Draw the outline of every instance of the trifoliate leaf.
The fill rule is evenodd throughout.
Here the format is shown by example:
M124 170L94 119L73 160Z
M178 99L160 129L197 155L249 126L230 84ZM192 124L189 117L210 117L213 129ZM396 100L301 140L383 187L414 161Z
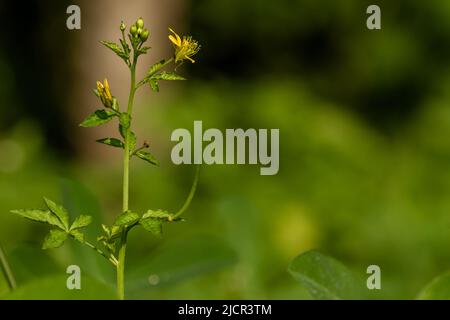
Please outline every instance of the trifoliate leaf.
M124 148L124 144L121 140L114 138L104 138L102 139L96 140L96 142L111 146L120 148Z
M158 80L167 80L171 81L176 80L186 80L185 78L173 72L167 72L163 71L163 72L156 74L155 75L151 77L151 79Z
M65 231L54 229L55 230L50 230L50 231L46 237L43 244L42 249L46 250L47 249L57 248L63 245L68 235Z
M73 230L85 227L89 225L92 221L92 217L87 215L81 215L76 218L71 227L70 230Z
M87 117L80 125L80 126L85 127L93 127L101 125L106 123L112 120L116 114L113 110L101 109L99 109Z
M149 152L141 150L133 154L135 155L141 159L146 161L152 164L157 166L159 165L159 161Z
M12 210L11 213L17 214L21 216L30 220L45 223L47 223L51 225L56 226L64 230L66 230L64 226L57 216L56 217L53 213L48 210L28 209L29 210L25 209L26 210Z
M113 42L103 41L101 41L102 44L111 50L115 53L126 62L129 58L128 54L124 52L124 50L117 44Z
M163 223L160 219L154 218L149 218L145 219L141 219L139 223L140 223L145 230L152 233L154 235L158 237L161 237L162 235L162 223Z
M73 238L82 243L84 243L84 234L78 229L74 230L72 230L70 231L70 235L74 236L73 237Z
M131 225L137 222L140 218L138 214L129 211L124 213L123 213L117 217L114 223L114 226L118 226Z
M63 207L44 197L44 200L49 210L57 216L63 225L65 230L68 230L69 226L69 215L66 209Z

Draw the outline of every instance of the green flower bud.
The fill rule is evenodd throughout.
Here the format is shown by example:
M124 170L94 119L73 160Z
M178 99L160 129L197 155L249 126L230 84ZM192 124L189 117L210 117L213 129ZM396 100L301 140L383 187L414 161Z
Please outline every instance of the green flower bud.
M126 26L122 20L120 27L120 31L125 31L126 27Z
M142 28L138 28L137 31L137 35L140 36L142 34L143 30Z
M140 37L142 41L143 42L144 42L148 39L149 35L149 31L146 29L144 29L141 34Z
M137 29L136 25L132 25L130 28L130 34L134 36L137 34Z
M142 18L139 18L136 22L137 28L141 28L141 30L144 26L144 22Z

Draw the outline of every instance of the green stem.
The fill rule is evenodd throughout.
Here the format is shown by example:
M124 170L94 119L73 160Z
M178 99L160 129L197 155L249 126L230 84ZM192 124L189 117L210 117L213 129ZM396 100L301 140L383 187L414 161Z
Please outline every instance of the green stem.
M87 241L85 241L84 244L95 251L101 255L109 261L115 266L117 266L118 262L114 255L111 254L109 257L105 252L98 248L94 245Z
M187 209L189 206L195 194L197 187L199 178L200 168L202 166L198 165L197 166L193 183L191 189L187 198L184 204L180 210L173 216L173 219L175 219L182 215Z
M136 89L136 70L137 56L135 53L133 62L130 68L131 74L130 92L128 102L127 113L130 117L130 125L126 128L125 137L125 142L123 162L123 206L122 211L125 212L129 210L129 173L130 151L130 143L131 119L132 111ZM120 300L125 300L124 283L124 278L125 264L127 240L127 232L126 228L123 228L119 244L119 253L117 267L117 293Z
M14 276L6 258L6 254L5 254L3 249L0 245L0 265L3 271L5 277L8 283L9 288L13 291L16 287L16 282Z

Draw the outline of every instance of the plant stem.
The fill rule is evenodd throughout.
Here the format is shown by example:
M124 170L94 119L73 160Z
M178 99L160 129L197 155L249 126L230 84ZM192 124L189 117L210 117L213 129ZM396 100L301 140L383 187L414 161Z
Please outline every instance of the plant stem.
M180 210L173 216L173 219L177 218L183 214L189 206L193 198L197 188L199 177L200 167L202 166L198 165L197 166L193 183L189 194L184 204Z
M87 241L84 241L84 244L95 251L101 255L109 261L115 266L117 266L118 262L116 258L112 254L109 256L103 251L102 250L98 248L94 245Z
M132 111L136 89L136 70L137 56L135 53L133 62L130 68L131 74L130 92L128 102L127 112L130 117L130 125L126 128L125 137L125 142L123 162L123 204L122 211L125 212L129 210L129 173L130 151L130 143L131 119ZM117 267L117 293L120 300L125 300L124 283L124 278L125 264L127 240L127 232L126 228L123 228L119 244L119 253Z
M6 258L6 254L5 254L3 249L0 245L0 265L3 271L5 277L8 283L9 288L13 291L16 287L16 282L14 276Z

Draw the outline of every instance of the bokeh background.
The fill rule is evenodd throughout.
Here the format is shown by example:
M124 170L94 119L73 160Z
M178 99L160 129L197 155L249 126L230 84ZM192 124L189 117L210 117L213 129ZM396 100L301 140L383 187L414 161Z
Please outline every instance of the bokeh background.
M9 257L21 289L17 294L20 298L65 297L65 268L70 264L80 265L87 279L81 297L107 297L113 273L104 262L74 243L48 253L38 249L48 229L8 213L13 208L43 207L42 195L64 203L74 214L87 213L110 224L121 208L121 152L93 142L116 132L114 125L91 129L77 127L84 117L99 106L92 92L96 80L108 77L114 94L125 104L128 87L127 67L97 41L118 39L121 19L129 25L141 15L151 31L151 53L141 61L139 75L143 75L151 62L170 55L173 49L167 39L168 25L191 35L203 45L194 65L184 64L179 70L190 81L161 85L161 93L152 93L147 87L139 92L135 109L135 127L139 137L148 139L161 167L132 160L130 205L136 212L160 208L178 210L189 190L194 171L191 166L174 166L170 159L170 133L177 128L192 128L194 120L203 120L204 128L280 128L280 170L277 176L259 176L259 166L204 166L198 191L184 223L167 225L162 241L141 230L132 233L128 251L128 294L129 298L190 299L302 299L311 297L286 271L290 261L300 253L316 248L335 257L363 277L368 265L378 264L382 271L382 290L375 295L379 298L413 299L427 282L450 268L450 14L450 2L443 0L414 1L306 0L216 0L124 1L75 1L82 9L82 29L71 31L66 28L66 8L74 2L0 2L0 241ZM382 31L371 31L366 28L366 7L377 3L382 9ZM94 240L99 230L95 225L89 228L89 237ZM7 288L0 276L0 293L7 294Z

